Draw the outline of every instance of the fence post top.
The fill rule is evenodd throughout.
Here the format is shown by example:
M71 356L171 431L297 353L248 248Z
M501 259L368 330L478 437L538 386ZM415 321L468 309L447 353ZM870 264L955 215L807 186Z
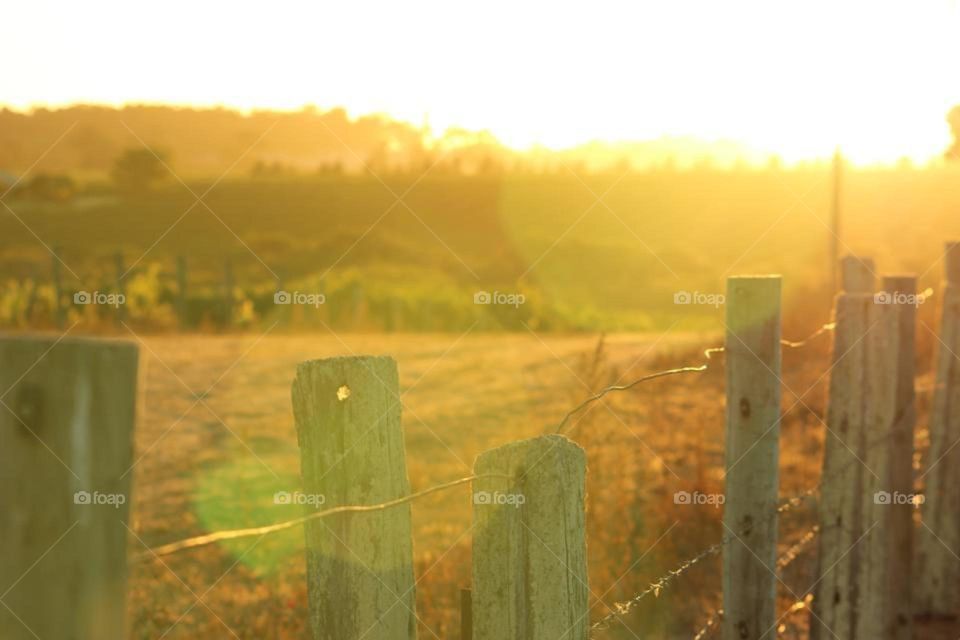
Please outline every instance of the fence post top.
M346 368L359 367L366 369L380 369L386 367L396 368L396 362L393 357L385 355L353 355L349 356L338 356L301 361L297 365L297 375L310 370L341 370Z
M728 276L727 280L731 283L735 283L756 281L760 282L767 281L778 281L782 280L782 274L757 274L751 275L747 275L738 275Z
M62 336L52 333L12 334L0 332L0 343L15 344L35 344L46 345L50 348L59 347L112 349L122 353L138 354L139 349L138 345L135 341L125 338L72 336Z
M532 438L510 442L503 445L483 452L477 456L474 467L489 456L501 456L533 449L545 449L544 456L555 449L559 452L565 451L586 459L586 453L580 445L561 434L547 434Z
M875 285L875 264L872 258L852 255L846 255L840 259L841 283L841 291L848 293L873 293Z
M886 292L895 293L915 293L917 285L917 279L916 275L910 274L898 274L894 275L884 275L882 278L882 284L881 289Z

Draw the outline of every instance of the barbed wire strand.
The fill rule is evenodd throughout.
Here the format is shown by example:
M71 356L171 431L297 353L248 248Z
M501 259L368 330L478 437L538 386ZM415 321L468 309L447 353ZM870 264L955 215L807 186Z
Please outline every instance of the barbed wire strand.
M228 530L223 530L181 540L155 547L133 557L137 560L175 553L184 550L206 546L227 540L266 535L299 526L309 521L328 517L342 513L370 512L387 509L413 501L436 492L452 488L483 477L509 477L495 474L486 474L482 476L474 475L433 486L413 494L375 505L352 505L335 507L290 520L256 527ZM565 415L556 429L556 433L562 433L568 421L586 406L601 399L609 393L626 391L646 381L678 374L704 372L708 367L707 363L699 366L690 366L671 369L646 375L626 384L609 386L580 403ZM834 328L831 324L824 326L814 334L798 342L782 341L784 345L792 347L802 346L825 331ZM723 353L724 347L706 348L703 353L708 361L714 353ZM699 555L691 564L681 567L680 574L701 559Z
M626 391L644 382L659 378L686 373L698 373L706 371L709 365L705 363L699 366L688 366L665 370L643 376L629 383L621 385L613 385L606 387L583 401L564 415L556 428L555 433L561 434L565 432L567 424L571 418L588 405L601 399L610 393ZM835 323L828 323L823 325L814 333L799 341L781 340L781 345L791 348L801 348L817 337L835 328ZM707 360L711 360L713 355L725 352L725 347L704 348L703 354Z
M135 556L137 560L147 559L152 557L172 554L182 550L200 547L228 540L265 535L292 528L310 521L344 513L359 513L385 510L416 500L437 492L459 486L478 479L499 477L511 480L512 476L501 474L479 474L465 477L428 488L396 499L373 505L355 505L335 507L290 520L263 526L230 530L225 530L194 537L159 546Z
M820 525L814 525L794 544L778 557L776 564L778 570L782 571L798 558L820 532ZM721 607L714 610L694 636L693 640L704 640L718 625L723 616L723 609ZM788 611L787 615L794 613L798 603L794 603ZM799 601L800 605L805 605L805 601Z
M676 568L671 570L650 584L650 586L628 600L614 604L614 610L592 625L591 630L606 629L615 618L628 612L644 598L654 592L659 596L659 591L675 578L680 576L704 558L717 553L730 542L738 538L731 532L718 542L708 547L691 558L680 563ZM781 515L789 512L820 491L824 483L839 476L855 463L861 463L860 459L855 459L830 474L821 477L815 486L800 493L789 497L779 499L777 508L767 516L756 521L750 525L755 527ZM892 439L892 434L886 434L866 445L865 451L869 451L880 444L884 444ZM804 542L809 543L812 537Z

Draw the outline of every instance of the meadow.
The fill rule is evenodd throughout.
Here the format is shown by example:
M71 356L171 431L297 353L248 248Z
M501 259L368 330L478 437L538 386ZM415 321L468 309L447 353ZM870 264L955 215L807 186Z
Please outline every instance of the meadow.
M449 176L390 175L382 181L377 177L318 176L276 180L233 179L168 185L161 191L137 199L91 188L67 204L11 200L11 212L0 218L0 269L6 275L0 322L8 326L44 326L52 322L51 247L60 255L63 296L79 290L112 291L117 287L116 252L123 253L130 323L155 330L176 328L176 259L182 255L189 269L187 327L220 330L266 327L279 317L271 297L278 288L325 293L331 302L323 314L298 313L283 323L308 329L456 331L478 323L480 328L523 330L524 324L544 330L653 330L680 320L680 329L716 328L716 309L694 304L678 315L672 298L677 291L722 292L724 276L736 273L787 273L784 297L787 310L828 310L831 174L824 166L792 169L656 171L581 176L567 171L555 175ZM843 177L839 252L881 256L883 272L915 272L923 287L936 285L942 240L960 235L958 168L901 169L851 171ZM477 308L472 296L480 290L524 293L527 302L521 309ZM92 329L111 322L109 314L72 306L71 318ZM227 318L217 308L226 297L240 311Z

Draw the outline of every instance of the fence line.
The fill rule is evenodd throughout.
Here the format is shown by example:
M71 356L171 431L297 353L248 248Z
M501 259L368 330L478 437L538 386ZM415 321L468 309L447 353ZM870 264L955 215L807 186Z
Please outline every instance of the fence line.
M644 598L652 593L657 595L667 584L687 571L700 561L719 552L725 545L736 539L735 535L731 533L722 537L720 542L712 544L688 559L683 561L652 582L650 586L628 600L614 604L615 612L608 614L595 623L591 628L599 630L608 628L609 624L618 616L624 615L632 609ZM820 490L823 484L840 476L847 469L845 467L836 470L833 474L821 477L816 486L789 497L779 499L781 503L776 509L759 522L790 512L806 500L815 496ZM873 441L867 445L868 449L884 444L891 440L890 436L884 436ZM819 525L815 525L819 534L823 528ZM849 461L847 466L852 466L857 460ZM805 543L813 542L812 538Z
M476 473L469 476L431 486L418 492L409 493L409 487L405 488L406 495L374 504L348 504L319 511L287 521L254 527L214 532L169 543L153 548L134 557L136 561L172 554L185 550L207 546L222 541L267 535L299 526L338 514L383 511L407 504L429 495L483 479L518 480L514 475L498 473ZM625 602L616 603L612 612L588 627L584 624L587 633L608 628L610 622L626 614L652 592L656 597L665 588L703 560L720 552L731 541L737 539L738 528L729 528L730 534L688 559L653 582L645 589ZM708 369L708 362L697 366L680 367L647 374L627 383L608 386L588 397L564 415L555 429L556 435L570 430L570 421L586 407L612 393L627 391L647 381L687 373L701 373ZM788 498L774 498L774 509L760 517L751 517L751 527L757 527L795 508L822 489L823 485L831 476L821 474L820 480L815 487ZM821 527L815 526L776 560L777 568L783 569L796 559L821 531ZM836 322L823 325L806 338L796 341L781 339L777 330L774 344L788 348L800 348L837 327ZM716 347L703 350L704 357L709 362L714 354L726 353L727 347ZM870 449L891 439L889 435L870 445ZM764 513L761 511L750 511L751 516ZM504 446L511 447L519 444L514 442ZM301 452L305 448L301 441Z
M340 506L293 519L261 526L219 531L192 537L154 547L135 556L133 560L144 560L156 556L168 555L181 551L214 544L218 542L270 534L292 528L313 520L324 518L341 513L376 511L386 509L408 503L437 492L452 488L485 477L497 477L497 473L468 476L429 487L415 493L392 500L372 505L352 505ZM610 393L627 391L644 382L681 373L702 372L708 368L707 363L699 366L691 366L675 368L648 374L622 385L612 385L591 396L566 413L556 429L556 433L563 433L564 426L569 419L585 407ZM795 348L804 346L813 339L834 327L834 323L828 323L803 340L794 342L783 340L783 345ZM703 349L704 356L709 360L713 354L725 352L723 347Z

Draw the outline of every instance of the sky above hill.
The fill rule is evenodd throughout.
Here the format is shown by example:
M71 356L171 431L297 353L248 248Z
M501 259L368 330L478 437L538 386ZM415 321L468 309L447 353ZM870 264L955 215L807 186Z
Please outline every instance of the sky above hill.
M133 3L111 0L80 3L33 0L5 5L0 103L19 108L87 102L114 104L141 102L295 109L307 104L345 107L353 114L381 112L417 123L427 119L435 131L451 126L490 130L507 144L521 148L537 143L559 148L593 140L645 140L674 135L729 140L792 160L828 156L838 144L856 162L893 162L904 156L921 162L941 154L951 140L944 116L960 99L960 11L957 0L914 2L809 1L790 3L737 0L725 2L486 2L482 3L420 2L200 2Z

